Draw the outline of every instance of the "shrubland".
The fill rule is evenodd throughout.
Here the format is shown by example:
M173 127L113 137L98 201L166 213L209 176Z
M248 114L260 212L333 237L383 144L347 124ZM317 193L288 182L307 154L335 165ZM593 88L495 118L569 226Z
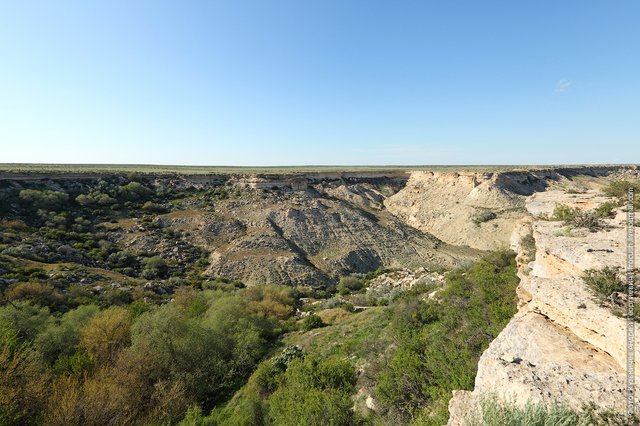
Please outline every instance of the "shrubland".
M515 311L515 264L513 252L496 252L468 266L447 272L444 285L433 283L395 292L392 297L372 297L366 292L370 281L386 269L345 276L326 288L293 288L275 284L246 287L242 282L224 277L206 277L208 253L192 245L183 232L164 228L159 216L190 204L230 199L239 195L222 187L204 190L156 188L148 178L130 176L68 186L36 184L29 188L0 187L0 424L94 425L111 424L255 425L340 424L442 424L446 419L446 405L452 389L468 389L473 385L478 357ZM180 261L152 248L139 251L123 244L116 236L125 222L179 246ZM376 410L365 410L357 394L364 389L378 402Z
M282 331L281 321L254 304L246 289L231 293L212 291L188 292L179 295L177 302L143 309L115 306L104 309L91 305L80 306L61 315L52 314L48 308L25 302L0 307L0 324L2 328L0 389L11 389L12 400L3 401L0 410L5 419L20 423L71 424L105 424L115 420L117 424L179 420L191 403L208 410L228 399L244 382L264 355L269 351ZM33 397L38 397L38 403L31 402Z

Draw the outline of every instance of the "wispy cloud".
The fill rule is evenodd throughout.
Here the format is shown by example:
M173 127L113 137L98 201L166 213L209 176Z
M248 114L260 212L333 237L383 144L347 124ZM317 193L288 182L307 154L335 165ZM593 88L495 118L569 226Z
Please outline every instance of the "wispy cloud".
M571 87L573 83L572 80L568 79L560 79L556 84L555 88L555 92L558 93L562 93L568 91L570 87Z

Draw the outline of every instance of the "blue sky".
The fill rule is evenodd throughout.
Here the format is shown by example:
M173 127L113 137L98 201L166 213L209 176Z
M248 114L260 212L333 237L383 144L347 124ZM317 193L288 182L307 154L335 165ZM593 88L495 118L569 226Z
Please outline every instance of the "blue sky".
M640 3L636 1L459 1L237 0L185 1L28 1L0 1L0 162L192 164L196 165L501 164L640 163Z

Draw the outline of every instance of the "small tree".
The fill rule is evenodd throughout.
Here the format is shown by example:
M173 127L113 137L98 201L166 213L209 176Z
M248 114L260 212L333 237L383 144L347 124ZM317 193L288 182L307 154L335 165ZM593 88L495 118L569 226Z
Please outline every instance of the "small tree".
M95 316L81 331L81 347L87 351L93 360L99 364L113 363L119 351L128 345L130 340L130 316L128 310L118 307L112 307Z

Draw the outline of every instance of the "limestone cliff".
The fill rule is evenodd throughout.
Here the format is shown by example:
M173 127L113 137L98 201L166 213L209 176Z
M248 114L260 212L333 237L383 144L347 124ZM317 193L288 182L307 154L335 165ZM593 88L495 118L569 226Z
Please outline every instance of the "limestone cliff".
M536 216L523 219L514 229L510 246L519 253L519 311L481 357L473 392L456 391L449 405L450 415L449 425L463 425L465 419L484 395L494 394L500 399L512 401L521 405L529 401L559 401L578 409L585 404L595 402L599 408L623 411L625 406L626 373L626 320L613 314L609 307L601 306L581 278L585 270L625 266L625 214L619 210L615 218L605 220L606 226L598 232L565 229L561 222L535 219L538 214L551 212L558 203L584 208L592 208L607 200L595 191L588 191L583 194L570 194L558 189L531 195L525 201L528 212ZM535 259L530 263L520 243L523 236L530 232L535 240ZM640 360L636 360L636 372L640 372ZM636 264L640 264L640 257L636 252ZM638 339L635 346L640 347Z
M535 169L518 171L492 172L413 172L403 189L386 199L384 203L389 211L413 227L429 233L449 244L467 246L484 250L489 250L508 247L510 238L516 223L527 215L524 205L526 197L552 186L572 187L576 184L571 180L575 175L588 176L597 176L606 174L615 169L608 167L596 167L584 168Z

